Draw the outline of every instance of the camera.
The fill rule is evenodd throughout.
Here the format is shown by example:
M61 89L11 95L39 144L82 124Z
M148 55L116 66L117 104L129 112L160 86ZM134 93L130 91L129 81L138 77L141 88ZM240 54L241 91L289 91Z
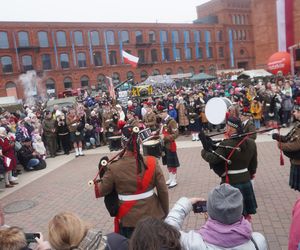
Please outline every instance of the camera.
M25 237L27 242L27 244L34 243L36 243L36 239L34 238L40 238L40 233L25 233Z
M206 206L207 201L199 201L194 204L193 205L193 212L196 213L203 213L207 212L207 204Z

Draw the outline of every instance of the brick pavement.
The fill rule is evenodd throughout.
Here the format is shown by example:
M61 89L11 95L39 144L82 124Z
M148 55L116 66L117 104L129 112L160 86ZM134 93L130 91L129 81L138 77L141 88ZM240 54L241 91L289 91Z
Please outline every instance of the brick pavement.
M4 207L12 202L20 200L34 200L38 205L29 210L17 213L5 215L7 224L20 226L27 232L41 231L46 235L48 222L52 216L59 212L69 210L77 213L94 227L101 229L106 233L113 231L113 220L106 211L102 199L95 199L93 189L87 186L88 181L95 176L97 163L102 154L94 154L74 159L55 170L39 178L18 190L1 199L0 202ZM292 206L299 195L288 187L289 169L289 161L285 157L285 166L279 166L279 153L274 142L258 142L259 164L257 176L255 182L255 189L258 205L258 213L253 218L253 226L255 231L259 231L265 235L272 250L287 249L288 236ZM179 148L178 152L181 165L178 175L179 185L170 191L170 203L172 206L181 195L191 197L198 196L207 197L207 192L219 183L219 178L209 169L208 165L200 156L200 147L196 141L192 148ZM200 215L190 214L184 224L184 229L193 229L204 223L204 218Z

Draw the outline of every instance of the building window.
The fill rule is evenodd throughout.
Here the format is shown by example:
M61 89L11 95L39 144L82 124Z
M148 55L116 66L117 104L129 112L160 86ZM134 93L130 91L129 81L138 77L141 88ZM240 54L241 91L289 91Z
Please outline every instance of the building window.
M93 31L90 33L91 39L91 44L94 46L98 46L100 45L99 32L97 31Z
M41 32L38 32L38 36L39 44L40 47L49 47L48 36L47 32L43 31L39 31Z
M126 77L127 75L127 79L132 80L134 80L134 73L132 71L128 71L130 72L127 72Z
M200 66L199 73L205 73L205 67L204 66Z
M237 33L234 29L233 31L233 39L236 40L237 40Z
M9 48L9 44L8 39L7 32L0 32L0 49L5 49Z
M168 48L164 48L164 51L165 61L170 61L170 56L169 49Z
M156 49L152 49L151 52L151 60L153 63L158 62L158 57L157 50Z
M121 31L121 42L127 44L131 41L129 39L129 35L128 31Z
M143 43L143 36L141 31L136 31L135 34L136 39L136 43Z
M240 55L244 55L245 53L244 49L241 49L240 51Z
M232 17L232 23L235 24L235 15L230 16Z
M1 57L1 59L2 69L3 73L9 73L13 72L12 60L10 56L5 56Z
M238 21L239 23L238 16L238 15L235 15L235 24L239 24Z
M143 50L138 50L139 63L145 63L145 51Z
M82 76L80 80L81 83L81 87L88 87L89 85L89 78L86 76Z
M246 35L246 31L244 30L242 30L242 40L246 40L247 39Z
M31 70L33 70L32 57L28 55L24 55L23 57L22 55L22 61L23 69L25 72Z
M95 66L101 66L103 65L102 60L101 52L94 52L93 55L94 62Z
M203 51L202 47L198 47L198 59L203 59Z
M81 52L77 54L78 66L79 68L83 68L87 67L86 57L85 53Z
M197 38L198 36L198 41L199 43L202 39L201 35L202 35L201 31L195 31L194 34L194 41L197 42Z
M110 65L116 65L117 63L117 55L116 51L110 51L109 53L109 57Z
M144 81L148 78L148 74L147 71L143 70L142 72L141 70L140 76L142 81Z
M72 89L72 79L70 77L66 77L64 80L64 88L67 89Z
M75 45L78 46L83 46L83 36L81 31L75 31L74 33Z
M105 35L106 33L106 41L107 45L113 45L115 44L114 33L113 31L106 31Z
M217 31L217 41L219 42L223 41L223 32L221 31Z
M149 39L150 44L151 43L155 43L156 42L156 38L155 33L154 31L149 31L148 35Z
M28 47L29 45L29 39L28 32L22 31L17 33L19 34L18 35L19 47Z
M219 47L218 49L218 53L220 58L224 58L224 48L223 47Z
M51 63L51 59L50 54L43 54L42 57L42 64L43 70L50 70L52 67Z
M166 68L166 75L172 75L172 69L168 68L167 70Z
M167 31L161 31L160 36L161 34L161 41L165 43L168 42L168 35Z
M185 37L185 41L186 43L190 43L190 32L188 31L184 31L185 36L184 34Z
M66 33L63 31L58 31L56 32L57 42L57 46L60 47L66 47L67 44L66 39Z
M209 55L208 53L207 58L213 58L213 47L209 47L208 49Z
M180 48L176 48L176 56L175 60L177 61L181 61L181 49Z
M160 75L160 71L158 69L154 69L152 74L153 76Z
M65 54L60 54L60 60L61 68L64 69L68 68L70 67L69 63L69 59L68 54L63 53Z
M191 48L187 48L185 52L186 54L186 60L192 60L192 49Z
M46 90L49 95L54 95L56 91L55 88L55 81L53 79L49 78L48 80L47 78L46 85Z
M245 22L245 16L243 14L241 17L241 24L243 24L244 26Z
M179 43L179 32L177 31L173 31L172 34L172 42L175 43Z
M196 73L195 72L195 68L191 66L189 68L189 72L192 74Z
M178 74L183 74L184 73L184 69L181 67L179 67L177 71Z
M242 40L242 33L239 29L237 32L238 40Z

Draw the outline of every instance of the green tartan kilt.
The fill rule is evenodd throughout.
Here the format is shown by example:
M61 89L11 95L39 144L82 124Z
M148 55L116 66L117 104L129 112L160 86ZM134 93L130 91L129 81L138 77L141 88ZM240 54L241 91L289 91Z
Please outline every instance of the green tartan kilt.
M232 184L232 186L238 188L241 192L243 196L244 200L244 206L243 215L252 214L256 214L257 204L256 200L255 195L251 181L249 181L244 183L238 184Z
M298 165L296 165L292 164L291 166L290 173L289 184L291 188L295 190L300 191L300 166Z

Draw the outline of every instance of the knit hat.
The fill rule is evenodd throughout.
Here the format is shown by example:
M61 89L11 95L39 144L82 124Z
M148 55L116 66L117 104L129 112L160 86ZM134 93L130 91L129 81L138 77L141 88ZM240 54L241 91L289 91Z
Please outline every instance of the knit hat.
M239 131L242 127L242 123L240 119L236 117L232 116L229 116L227 120L227 125L228 125L238 130Z
M239 189L235 188L228 184L224 183L216 187L209 193L207 203L207 210L209 215L212 219L224 224L230 225L240 220L242 216L243 208L243 197Z

